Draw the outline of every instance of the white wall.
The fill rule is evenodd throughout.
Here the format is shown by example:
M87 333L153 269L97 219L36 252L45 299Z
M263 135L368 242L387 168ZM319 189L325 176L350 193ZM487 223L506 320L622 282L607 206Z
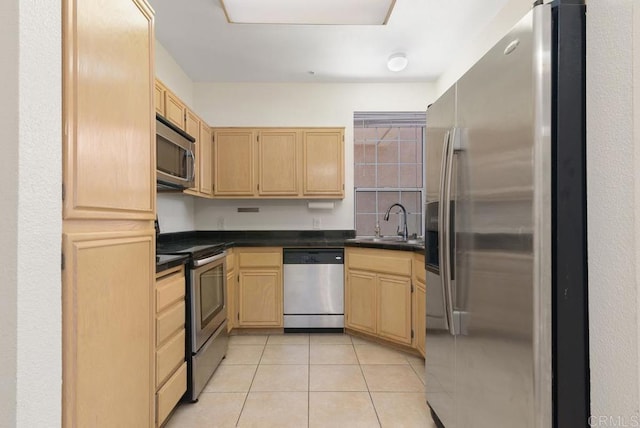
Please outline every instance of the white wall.
M639 272L640 250L640 210L640 4L633 0L593 0L588 2L587 25L587 120L589 283L590 351L592 415L598 416L626 417L628 424L632 416L639 417L640 389L640 313ZM611 426L634 426L630 425L606 425Z
M453 53L454 59L450 67L441 75L436 84L438 95L442 94L454 83L510 30L532 7L533 0L510 0L493 19L488 26L475 37L464 47L459 51Z
M155 65L156 77L162 81L173 92L183 101L189 106L193 107L193 83L181 67L161 44L156 39L155 44Z
M18 15L18 0L0 2L0 50L3 54L3 60L0 64L0 78L4 82L3 101L0 105L0 141L4 141L1 160L0 175L1 190L0 207L3 214L0 224L0 236L2 240L0 247L0 258L2 262L2 284L0 288L0 427L10 427L16 425L17 361L17 258L16 252L18 236L18 167L19 151L18 112L17 108L19 96L18 85L18 48L19 38Z
M194 219L194 205L192 197L186 195L166 193L157 193L157 213L160 226L162 233L195 230ZM180 66L159 42L156 39L155 46L155 67L156 77L162 81L173 92L190 107L193 108L193 83Z
M0 427L47 427L59 425L61 420L61 273L60 268L61 222L61 5L61 1L10 0L2 2L0 9L0 41L3 57L0 73L4 86L3 101L0 107L0 134L3 150L0 178L2 185L2 222L1 229L2 283L0 289Z
M288 83L280 84L258 83L195 83L194 88L195 109L210 126L286 126L297 127L312 126L345 127L345 200L337 201L333 210L312 211L308 209L306 201L230 201L197 199L195 203L195 225L200 230L231 229L235 230L282 229L312 229L312 216L320 219L322 229L352 229L354 220L353 183L353 111L425 111L428 104L435 100L435 85L428 83L369 84L336 84ZM237 213L236 207L260 207L260 213Z
M166 233L195 230L196 228L194 221L194 197L178 193L157 194L157 209L159 225L162 233Z

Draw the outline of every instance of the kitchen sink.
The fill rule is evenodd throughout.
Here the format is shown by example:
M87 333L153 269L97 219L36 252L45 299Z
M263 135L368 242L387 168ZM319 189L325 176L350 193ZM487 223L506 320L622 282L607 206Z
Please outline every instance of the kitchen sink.
M380 237L368 236L363 237L356 237L354 240L364 242L376 242L388 244L401 244L420 245L424 245L424 239L420 238L407 239L407 241L400 236L386 236Z

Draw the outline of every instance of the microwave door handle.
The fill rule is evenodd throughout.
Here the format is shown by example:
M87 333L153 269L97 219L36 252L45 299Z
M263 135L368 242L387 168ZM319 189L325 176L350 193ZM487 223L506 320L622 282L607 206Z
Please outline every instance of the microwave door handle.
M191 169L191 174L189 174L190 179L184 180L192 183L195 179L195 173L196 175L195 168L195 156L193 151L189 149L187 149L187 156L186 154L187 159L191 158L193 162L188 162L187 164Z
M449 299L447 283L447 278L449 273L446 267L446 254L444 250L444 243L446 237L444 223L446 190L445 192L447 156L450 139L450 131L448 130L445 135L443 145L443 150L441 162L438 213L438 238L439 242L438 249L438 261L442 291L442 295L444 300L445 312L445 328L451 332L452 320L449 310Z

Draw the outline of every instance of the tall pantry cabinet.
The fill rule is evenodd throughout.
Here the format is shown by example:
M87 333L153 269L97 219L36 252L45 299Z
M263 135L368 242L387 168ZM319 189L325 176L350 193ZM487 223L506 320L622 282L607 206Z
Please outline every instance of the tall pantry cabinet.
M153 11L144 0L63 0L63 227L62 250L63 374L63 407L62 426L67 427L151 427L154 423L153 307L152 298L155 270L154 250L155 181L154 52L154 30Z

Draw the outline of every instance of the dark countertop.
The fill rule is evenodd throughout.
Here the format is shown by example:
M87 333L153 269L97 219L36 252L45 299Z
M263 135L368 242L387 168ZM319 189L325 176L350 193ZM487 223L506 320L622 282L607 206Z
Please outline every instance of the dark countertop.
M370 237L362 237L360 238L346 239L344 242L344 246L382 249L404 251L418 252L422 253L425 249L423 241L415 242L390 241L380 240L375 240Z
M342 247L347 246L386 249L392 250L422 252L424 251L424 243L411 243L391 241L374 241L370 238L355 238L355 230L305 230L301 231L287 230L285 231L196 231L169 233L159 235L157 241L157 247L166 249L178 245L189 246L219 244L223 243L225 248L242 247L296 247L319 248Z
M161 272L186 263L188 260L188 255L156 255L156 274Z

